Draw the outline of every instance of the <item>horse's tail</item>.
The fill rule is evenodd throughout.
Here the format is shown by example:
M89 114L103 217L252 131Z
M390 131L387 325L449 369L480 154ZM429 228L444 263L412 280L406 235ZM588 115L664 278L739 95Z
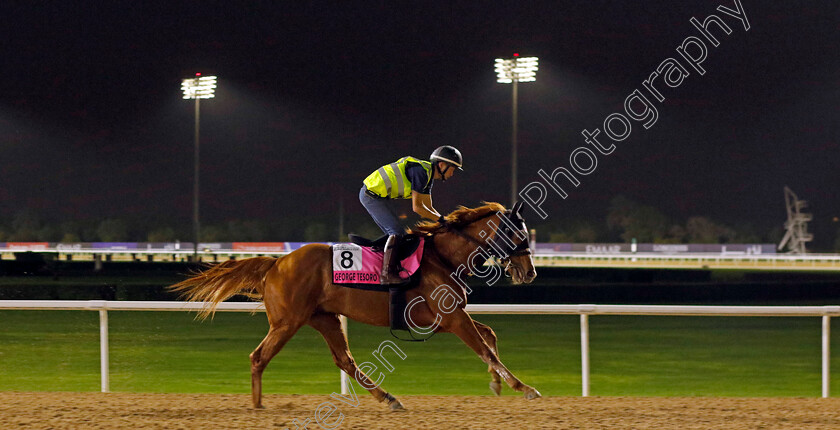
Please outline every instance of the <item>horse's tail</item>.
M242 294L252 298L261 298L264 291L264 277L279 259L270 257L254 257L242 260L229 260L214 266L168 288L171 291L180 293L181 298L190 301L202 301L208 304L200 311L198 317L204 319L214 314L217 305L235 295Z

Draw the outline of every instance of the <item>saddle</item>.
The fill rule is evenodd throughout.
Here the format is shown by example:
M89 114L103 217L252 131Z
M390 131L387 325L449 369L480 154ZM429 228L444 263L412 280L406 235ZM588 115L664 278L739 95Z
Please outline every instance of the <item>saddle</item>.
M403 236L402 240L400 241L396 250L399 260L402 260L408 257L416 251L421 241L421 237L417 235L409 235ZM385 235L373 240L357 235L350 233L348 237L351 243L364 247L368 247L375 252L382 253L389 236Z
M416 235L409 235L402 238L392 252L392 256L396 255L396 259L388 264L398 264L401 283L380 285L380 276L383 268L384 250L389 236L384 236L374 240L352 234L348 235L352 243L332 245L332 255L333 283L341 286L375 291L388 292L390 297L389 312L389 319L392 335L401 340L419 341L424 339L416 339L409 329L404 313L406 308L405 291L418 286L420 278L419 267L423 252L424 238ZM411 338L401 338L394 331L409 331Z
M333 283L341 286L376 291L387 291L391 288L410 289L417 285L419 278L419 267L423 252L424 237L415 235L405 236L398 245L396 253L402 267L401 277L405 279L405 283L397 285L380 285L380 276L383 260L383 249L388 236L381 237L373 240L356 235L350 234L351 243L343 243L331 245L332 259Z

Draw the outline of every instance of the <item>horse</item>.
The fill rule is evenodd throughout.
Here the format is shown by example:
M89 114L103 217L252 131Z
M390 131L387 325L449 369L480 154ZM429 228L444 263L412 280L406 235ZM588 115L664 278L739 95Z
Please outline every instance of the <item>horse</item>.
M252 404L255 409L262 409L262 374L269 362L305 323L310 325L322 335L329 347L336 365L365 388L380 402L386 401L392 411L406 410L399 400L372 381L356 364L349 350L346 335L341 328L339 315L373 326L389 326L389 293L349 288L333 284L330 246L323 244L308 244L282 257L257 257L223 262L169 287L185 300L206 302L198 318L211 317L219 303L237 294L262 298L270 327L266 336L250 355ZM490 327L472 319L465 310L468 287L461 279L465 272L486 275L493 269L510 277L514 284L531 283L536 276L528 238L528 230L520 213L521 201L508 211L501 204L492 202L476 208L460 207L444 217L444 222L420 221L409 233L426 236L418 285L406 291L407 317L413 329L423 327L431 332L446 332L455 334L485 362L491 375L490 389L500 395L502 378L512 390L521 391L528 400L542 397L536 389L523 383L508 370L498 357L497 337ZM501 265L483 265L492 256L496 257Z

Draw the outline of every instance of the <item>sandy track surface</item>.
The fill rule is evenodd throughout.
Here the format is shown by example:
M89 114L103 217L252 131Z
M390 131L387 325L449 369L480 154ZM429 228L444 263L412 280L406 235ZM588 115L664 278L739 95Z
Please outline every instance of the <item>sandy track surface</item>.
M396 414L367 395L358 399L360 405L354 406L326 396L269 395L264 398L265 410L251 410L249 395L92 393L41 393L1 392L0 397L0 426L4 429L101 429L124 428L163 429L331 428L344 429L708 429L840 429L840 399L794 398L692 398L552 397L529 401L519 397L404 396L400 399L409 411ZM321 408L321 427L316 421L315 414L320 404Z

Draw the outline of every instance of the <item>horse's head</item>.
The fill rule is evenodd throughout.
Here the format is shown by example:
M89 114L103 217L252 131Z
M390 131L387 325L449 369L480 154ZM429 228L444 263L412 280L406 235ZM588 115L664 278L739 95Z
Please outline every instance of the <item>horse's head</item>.
M446 216L447 224L441 227L436 223L424 223L417 226L419 231L438 234L452 234L453 239L444 241L450 248L446 253L450 255L460 255L455 260L471 260L466 256L478 253L486 258L495 257L504 267L507 274L511 277L514 284L531 283L536 275L530 247L528 230L520 213L522 206L521 202L515 204L513 208L508 210L498 203L490 203L476 209L461 208ZM468 249L476 250L471 253ZM465 241L469 245L464 247Z
M512 208L499 215L502 222L496 232L496 243L503 242L510 247L500 246L506 252L506 256L501 256L501 262L505 267L506 272L510 275L514 284L530 283L537 277L529 240L530 236L524 220L521 214L522 202L516 202Z

